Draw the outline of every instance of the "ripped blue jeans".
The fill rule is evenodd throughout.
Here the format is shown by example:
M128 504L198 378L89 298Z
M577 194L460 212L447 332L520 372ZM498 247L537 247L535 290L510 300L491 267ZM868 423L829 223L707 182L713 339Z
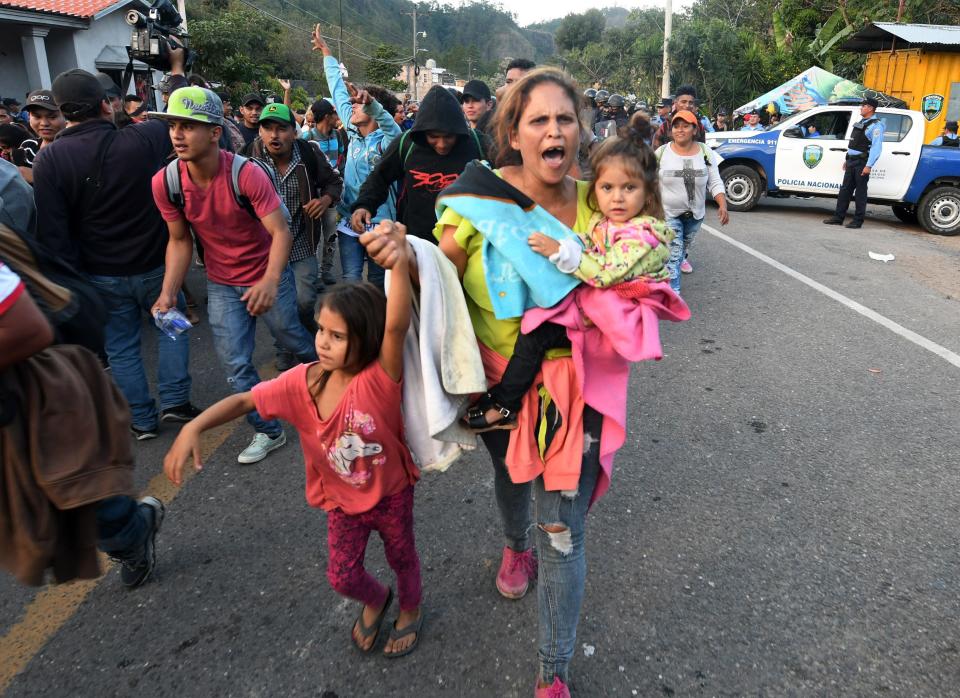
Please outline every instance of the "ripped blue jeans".
M580 479L576 493L545 490L542 477L531 483L513 484L509 479L504 462L508 438L507 431L488 432L482 435L493 460L495 471L495 492L508 544L513 549L521 551L529 547L527 532L531 529L530 508L530 491L532 485L534 500L533 515L536 521L534 537L539 563L538 600L539 625L538 642L539 678L550 685L556 676L568 683L569 665L575 652L576 634L585 587L586 563L584 540L586 517L591 499L600 474L599 449L603 415L586 406L583 417L585 437ZM549 533L545 528L563 528L561 532Z

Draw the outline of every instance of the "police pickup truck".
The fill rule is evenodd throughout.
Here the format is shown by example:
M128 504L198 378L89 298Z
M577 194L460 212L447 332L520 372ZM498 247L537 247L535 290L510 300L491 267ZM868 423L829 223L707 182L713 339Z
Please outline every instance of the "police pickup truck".
M860 119L858 106L830 105L818 107L793 115L772 130L760 132L741 131L706 134L707 142L723 159L719 166L730 211L747 211L755 207L763 194L777 196L794 194L836 198L843 179L843 165L853 125ZM919 222L928 232L941 235L960 235L960 148L923 145L925 121L921 112L900 109L880 108L875 114L886 126L882 154L871 171L868 193L870 203L891 205L895 216L905 222Z

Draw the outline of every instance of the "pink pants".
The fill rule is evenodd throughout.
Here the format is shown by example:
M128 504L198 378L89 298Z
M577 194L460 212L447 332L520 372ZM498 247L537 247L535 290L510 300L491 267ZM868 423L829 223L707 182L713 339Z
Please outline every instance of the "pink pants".
M384 498L370 511L354 515L345 514L338 509L328 512L328 561L327 578L336 592L372 607L382 607L388 590L364 569L365 552L371 531L377 531L383 542L387 561L396 574L399 603L401 610L413 610L420 606L422 591L419 560L415 545L413 523L414 487L410 486L401 492Z

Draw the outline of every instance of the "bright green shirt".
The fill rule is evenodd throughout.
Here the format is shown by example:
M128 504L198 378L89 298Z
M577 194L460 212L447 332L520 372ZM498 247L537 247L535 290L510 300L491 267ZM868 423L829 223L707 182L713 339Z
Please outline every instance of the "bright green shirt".
M490 299L483 266L482 249L484 238L472 224L448 207L441 216L434 230L435 235L439 240L445 227L449 225L457 226L454 236L456 243L467 253L467 262L462 282L469 314L478 340L504 357L510 359L520 330L521 318L499 320L495 317ZM591 218L594 212L587 200L589 192L589 182L577 181L577 193L578 201L576 221L572 230L582 236L589 231Z

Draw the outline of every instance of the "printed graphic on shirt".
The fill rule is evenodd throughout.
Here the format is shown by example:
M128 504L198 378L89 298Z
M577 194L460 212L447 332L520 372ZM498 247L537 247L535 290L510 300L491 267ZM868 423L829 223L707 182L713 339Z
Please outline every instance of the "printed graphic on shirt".
M661 172L661 176L672 177L677 177L683 179L688 199L688 203L692 206L696 199L696 177L707 177L708 173L706 169L694 169L692 162L688 159L683 159L683 170L665 170Z
M359 487L369 481L373 474L372 469L357 469L367 458L372 457L370 461L372 466L381 466L385 461L385 457L376 457L384 451L382 445L375 442L367 442L363 439L376 431L376 423L369 414L355 410L350 410L344 421L346 429L338 437L327 453L329 465L339 477L352 486Z
M460 174L455 173L450 174L436 173L429 173L411 169L410 173L414 181L413 188L425 188L429 191L435 193L439 192L457 180Z

